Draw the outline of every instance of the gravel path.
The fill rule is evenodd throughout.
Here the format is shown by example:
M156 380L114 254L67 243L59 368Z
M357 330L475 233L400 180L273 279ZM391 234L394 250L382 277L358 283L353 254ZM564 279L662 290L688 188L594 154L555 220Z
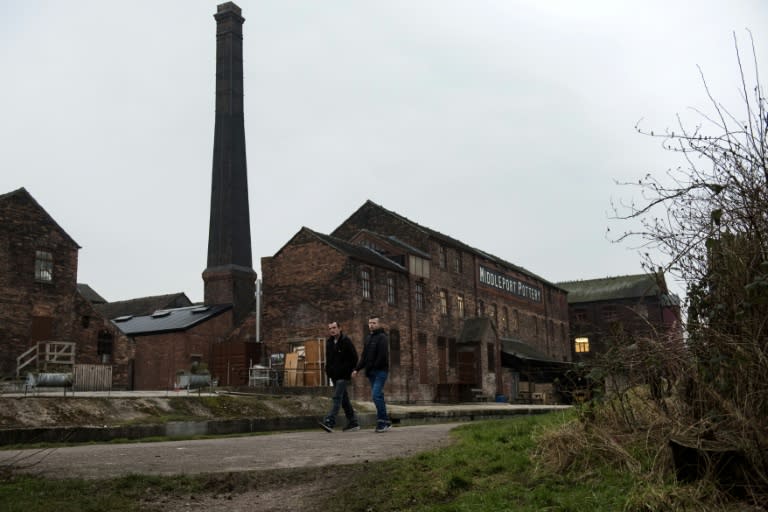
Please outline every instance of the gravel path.
M306 468L342 464L352 464L408 456L450 443L449 431L459 423L442 423L397 427L380 435L369 429L346 433L339 431L329 434L318 427L317 431L291 432L257 436L167 442L76 446L47 449L35 449L0 451L0 465L14 464L23 472L54 478L111 478L134 473L160 475L253 471L279 468Z

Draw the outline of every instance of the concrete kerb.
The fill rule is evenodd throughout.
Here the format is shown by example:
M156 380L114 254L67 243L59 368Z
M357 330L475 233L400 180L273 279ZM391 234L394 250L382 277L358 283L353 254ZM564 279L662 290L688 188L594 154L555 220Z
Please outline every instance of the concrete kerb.
M251 418L193 421L172 421L167 423L114 426L90 426L0 429L0 445L39 443L59 443L106 442L118 439L128 439L133 440L152 437L180 438L207 435L228 435L311 429L317 428L318 416L290 416L273 418ZM410 405L388 404L388 411L393 424L403 426L431 423L448 423L505 418L518 415L539 414L570 407L554 405L516 405L503 403L481 404L428 404ZM376 421L375 408L371 402L357 402L359 421L363 427L372 426Z

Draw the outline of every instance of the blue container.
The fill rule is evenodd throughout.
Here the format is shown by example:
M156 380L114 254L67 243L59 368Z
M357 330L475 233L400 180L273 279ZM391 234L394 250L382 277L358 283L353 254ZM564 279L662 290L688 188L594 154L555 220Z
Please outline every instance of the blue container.
M505 395L500 394L495 396L495 402L502 403L508 402L507 401L507 397L506 399Z

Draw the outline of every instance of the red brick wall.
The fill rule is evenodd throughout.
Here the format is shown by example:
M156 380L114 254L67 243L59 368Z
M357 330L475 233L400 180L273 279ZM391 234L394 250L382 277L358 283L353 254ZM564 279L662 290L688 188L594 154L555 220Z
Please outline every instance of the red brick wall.
M76 363L100 363L96 348L99 331L106 330L113 336L113 384L116 388L129 386L128 368L132 353L130 343L77 292L78 246L55 222L26 191L20 190L0 197L0 379L14 376L16 372L16 358L39 341L63 341L76 342ZM49 283L35 281L35 254L38 249L52 253L53 265L52 279ZM34 371L33 367L22 372Z
M308 235L297 235L273 257L262 259L264 302L263 332L268 352L287 351L290 340L309 339L326 336L326 324L333 320L341 321L343 330L354 340L360 352L367 329L367 319L370 314L380 314L387 331L398 330L400 337L400 365L392 368L385 393L393 401L431 401L436 399L438 382L457 383L457 368L447 355L449 345L461 335L464 320L456 312L456 294L464 294L466 319L475 316L481 299L488 308L495 303L500 313L505 306L511 316L518 311L520 328L499 333L525 341L558 360L570 360L566 295L562 290L517 271L501 267L459 247L448 247L448 266L442 270L438 263L439 245L445 242L428 238L408 224L359 211L337 230L335 234L353 237L361 226L385 234L392 234L432 255L429 279L360 262ZM542 302L536 303L481 285L477 279L480 264L535 286L542 290ZM498 346L494 346L497 371L487 371L487 348L484 343L481 351L478 383L488 388L489 395L502 386ZM361 292L360 271L363 267L370 272L372 297L364 300ZM425 304L423 311L415 311L415 288L417 281L424 284ZM387 304L387 276L396 278L397 305ZM369 389L365 379L358 379L352 392L357 398L368 399ZM444 316L441 311L440 290L446 290L449 300L449 314ZM462 251L462 272L455 272L453 260L456 250ZM419 334L426 335L426 345L420 349L418 342ZM445 339L445 355L441 355L438 338ZM441 358L446 361L444 375L439 374ZM372 226L357 225L370 219Z
M582 337L589 337L590 353L574 353L574 360L588 360L607 351L613 340L621 338L625 340L640 336L650 336L655 329L660 333L666 332L671 327L668 317L673 316L668 309L663 308L658 297L651 296L640 299L640 298L570 304L570 316L571 338Z
M135 337L135 374L134 388L140 390L159 390L172 389L176 380L177 371L187 371L191 369L192 355L199 354L202 362L211 369L213 343L223 342L224 334L231 331L232 318L231 309L185 331L166 333Z

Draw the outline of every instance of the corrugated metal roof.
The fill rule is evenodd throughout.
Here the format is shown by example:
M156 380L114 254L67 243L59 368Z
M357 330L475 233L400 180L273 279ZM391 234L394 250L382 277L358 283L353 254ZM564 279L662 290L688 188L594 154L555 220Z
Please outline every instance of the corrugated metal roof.
M150 315L136 316L126 315L112 319L113 324L117 326L125 335L136 336L187 330L232 308L232 304L222 305L197 305L179 308L159 310Z

